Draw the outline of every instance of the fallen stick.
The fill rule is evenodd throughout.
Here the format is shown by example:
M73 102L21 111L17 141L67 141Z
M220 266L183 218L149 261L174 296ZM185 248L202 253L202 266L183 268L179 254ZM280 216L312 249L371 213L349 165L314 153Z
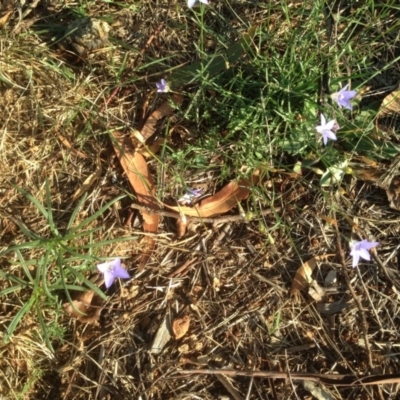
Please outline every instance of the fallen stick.
M220 375L237 376L258 377L278 379L305 380L314 381L327 385L347 386L391 384L400 382L400 373L394 374L380 375L357 376L342 374L329 374L307 373L291 373L267 371L257 371L226 369L195 369L191 370L179 370L180 375L173 378L184 378L193 375Z
M203 217L185 216L188 221L194 221L206 223L212 223L214 224L223 222L227 222L246 221L247 219L240 214L238 215L229 215L217 217ZM180 214L175 212L151 209L147 207L136 204L130 204L131 208L147 212L150 214L156 214L167 217L178 219L182 218ZM251 219L259 215L268 215L274 212L269 208L268 210L263 210L253 216ZM273 209L278 212L282 209L279 207Z

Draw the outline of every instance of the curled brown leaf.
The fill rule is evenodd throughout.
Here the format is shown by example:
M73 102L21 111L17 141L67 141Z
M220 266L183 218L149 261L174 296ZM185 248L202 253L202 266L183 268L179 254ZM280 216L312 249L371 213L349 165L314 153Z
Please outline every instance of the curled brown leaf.
M293 279L290 291L290 295L293 295L304 289L308 288L313 279L312 274L314 270L317 265L317 261L331 256L332 255L323 255L317 256L312 258L301 265L297 270L294 279Z
M240 202L248 197L250 193L251 187L255 185L258 181L258 170L253 175L252 179L248 180L243 179L237 182L231 182L224 186L220 191L200 202L200 204L193 207L183 206L172 206L165 204L165 206L178 212L189 216L210 217L224 213L230 210Z
M93 290L89 290L84 292L80 292L72 302L73 303L66 303L62 306L66 312L73 317L84 323L88 323L95 324L99 319L100 315L103 305L103 301Z
M312 280L312 273L315 268L317 264L315 257L309 260L301 265L296 272L294 279L293 279L290 291L290 295L293 295L304 289L308 287Z
M175 339L179 339L183 337L187 332L189 328L190 322L190 318L189 316L185 316L183 317L174 319L173 323L172 324L172 329Z

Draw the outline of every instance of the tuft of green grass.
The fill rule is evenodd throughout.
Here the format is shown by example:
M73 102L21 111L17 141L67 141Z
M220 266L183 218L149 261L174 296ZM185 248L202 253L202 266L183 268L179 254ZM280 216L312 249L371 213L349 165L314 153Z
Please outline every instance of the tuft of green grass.
M61 229L57 226L53 215L49 182L46 181L45 189L46 193L46 205L42 204L33 196L22 188L15 186L16 190L26 197L38 210L48 227L48 232L44 235L31 229L16 217L12 218L24 234L27 241L12 245L0 252L0 258L7 264L5 269L10 272L0 271L0 277L9 283L8 287L0 291L0 297L11 297L16 302L15 306L18 310L8 324L4 337L6 343L10 341L16 329L26 315L34 313L38 319L45 344L54 352L53 341L62 339L62 330L58 329L59 323L58 319L61 307L60 301L65 298L72 303L70 292L91 289L101 298L106 299L105 294L87 277L87 273L93 271L95 263L99 261L100 250L106 246L134 239L133 237L120 237L112 239L105 238L101 240L95 239L103 229L102 227L91 227L92 223L109 210L115 202L126 196L120 196L107 203L94 213L81 221L77 220L87 196L83 196L71 213L66 226Z

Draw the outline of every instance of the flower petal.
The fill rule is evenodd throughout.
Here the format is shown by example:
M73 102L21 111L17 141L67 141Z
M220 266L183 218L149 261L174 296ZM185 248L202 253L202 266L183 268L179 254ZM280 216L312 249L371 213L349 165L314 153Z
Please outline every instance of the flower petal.
M379 245L379 243L377 242L369 242L369 241L365 239L359 243L359 248L362 249L366 249L368 250L375 247Z
M126 269L120 266L118 267L116 267L113 272L114 277L119 278L127 279L131 277L130 276Z
M160 93L167 93L169 91L169 87L167 81L165 79L161 79L159 83L158 81L156 84L157 88L157 92Z
M110 263L108 262L104 262L106 263L102 263L97 265L97 269L102 273L104 274L105 273L110 270Z
M109 261L109 265L113 268L117 268L121 267L121 259L117 257L118 258L112 259L114 260Z
M353 258L352 267L354 268L358 265L360 257L361 256L357 253L359 252L352 254Z
M192 196L197 197L201 196L202 190L200 189L193 189L187 188L187 190L188 194Z
M337 92L332 94L331 97L338 105L341 109L343 107L347 109L352 110L352 104L349 102L357 95L357 91L351 90L347 90L349 86L349 84L347 84L341 89Z
M337 136L335 135L336 134L330 131L325 131L325 133L324 137L326 137L332 140L337 140Z
M363 239L362 241L358 241L354 242L354 247L358 250L365 248L368 248L368 243L369 243L367 239Z
M340 127L336 121L335 122L335 123L332 129L334 132L335 132L340 129Z
M104 282L107 289L112 285L115 279L113 272L108 270L109 271L104 272Z
M185 194L176 201L181 202L190 202L192 200L190 195L189 194Z
M347 91L343 93L343 95L346 100L350 100L356 96L357 95L357 91Z
M368 251L369 250L364 249L360 249L358 253L360 257L364 259L365 260L370 261L371 259L371 257Z
M196 1L197 0L188 0L188 7L191 8L192 8Z
M194 189L186 188L186 193L176 201L181 202L187 202L191 203L194 199L202 195L202 189Z
M349 101L342 99L344 100L339 101L339 106L343 107L349 110L352 110L353 109L352 105Z
M331 130L332 130L336 123L336 121L334 120L333 120L329 121L329 122L325 124L325 129L330 131Z

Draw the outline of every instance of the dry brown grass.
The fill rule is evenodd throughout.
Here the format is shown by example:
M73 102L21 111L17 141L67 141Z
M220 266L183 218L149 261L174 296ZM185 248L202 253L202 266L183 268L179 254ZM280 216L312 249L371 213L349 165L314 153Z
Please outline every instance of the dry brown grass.
M143 273L136 273L136 262L141 250L138 240L105 247L100 256L126 256L125 264L135 278L112 289L98 324L82 324L61 311L42 309L46 319L55 321L61 330L54 338L54 355L46 346L35 313L25 316L9 343L0 343L0 397L26 399L224 399L300 399L312 398L301 382L242 377L226 378L204 375L174 378L181 368L227 368L258 370L360 374L397 372L400 368L397 353L399 292L394 283L398 280L397 257L400 220L397 213L389 209L384 191L371 184L350 180L344 183L345 195L325 193L310 183L311 177L295 178L273 172L258 188L270 199L272 212L246 223L203 224L193 227L183 239L175 239L173 222L165 217L161 225L157 251ZM83 61L69 57L55 46L47 46L54 31L40 32L39 28L15 35L10 34L15 18L0 33L0 116L2 128L0 136L0 220L1 250L26 240L15 220L22 220L32 230L45 237L50 228L37 209L10 184L21 187L32 193L42 204L46 202L45 179L49 180L56 225L62 228L74 207L73 196L87 178L101 166L101 175L90 189L78 219L82 220L125 191L130 192L107 135L108 130L125 130L140 123L150 110L155 108L154 84L163 70L192 62L195 57L193 39L197 34L196 24L178 6L160 2L150 2L138 8L137 14L127 8L97 1L86 7L91 16L105 15L113 20L109 46L91 54ZM295 298L287 297L291 282L300 264L315 255L333 254L337 255L320 263L316 279L322 287L328 271L337 270L339 279L324 299L325 303L341 302L346 305L341 312L329 315L318 307L306 292ZM338 243L351 236L351 228L344 215L357 218L362 233L380 241L379 258L391 274L389 279L376 264L354 270L343 264ZM95 239L123 237L141 234L139 217L134 228L124 226L129 200L124 200L92 224L101 228ZM148 351L164 318L189 315L191 320L188 333L179 340L171 339L159 355ZM397 386L373 387L326 388L334 399L398 398ZM245 2L241 2L229 16L233 29L224 33L232 42L238 33L263 20L264 15ZM0 306L0 331L4 332L18 309L29 299L29 292L22 291L2 298ZM42 7L33 12L42 23L67 25L73 18L71 10L58 6L54 9ZM0 261L0 270L24 277L4 256ZM273 17L278 37L285 29L284 16ZM200 176L212 187L219 178L217 170L214 175ZM220 44L206 40L208 51L218 51ZM122 81L122 87L108 104L110 93ZM0 291L10 286L2 274L0 278ZM42 254L41 248L32 250L31 259L38 259ZM166 181L167 194L175 195L174 185ZM267 206L260 196L254 195L261 209ZM338 230L328 222L337 214ZM150 62L164 57L168 60L148 66ZM359 301L355 301L349 289L349 281ZM173 173L167 171L164 178L173 178Z

